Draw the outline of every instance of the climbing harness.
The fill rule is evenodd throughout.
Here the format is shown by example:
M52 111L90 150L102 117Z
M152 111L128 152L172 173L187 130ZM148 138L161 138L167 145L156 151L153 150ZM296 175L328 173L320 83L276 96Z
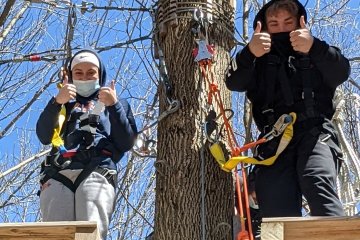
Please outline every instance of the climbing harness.
M93 172L97 172L104 176L111 185L115 186L116 174L116 170L112 170L98 167L103 156L112 157L112 153L105 149L99 149L94 146L94 138L100 118L100 114L104 109L104 104L97 100L93 108L90 112L82 113L79 118L80 122L79 124L80 128L79 129L85 134L84 139L87 145L86 149L78 150L77 149L67 150L64 145L64 142L61 136L61 130L67 118L66 107L62 106L59 114L58 125L54 130L52 141L53 148L58 150L55 154L49 155L47 157L43 164L43 171L41 179L42 184L51 178L63 183L67 187L74 192L84 179L85 179ZM71 164L81 164L83 170L74 182L70 180L58 172L67 168ZM73 103L72 106L75 107L76 103ZM61 87L61 83L57 86Z

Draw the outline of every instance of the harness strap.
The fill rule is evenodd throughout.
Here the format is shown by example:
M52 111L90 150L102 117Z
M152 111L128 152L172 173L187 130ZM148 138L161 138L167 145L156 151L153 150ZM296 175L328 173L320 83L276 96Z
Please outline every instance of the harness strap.
M286 73L285 64L280 64L279 70L278 71L278 75L281 89L284 97L286 107L287 106L291 106L294 102L294 100L291 89L289 85L289 81L287 80L288 78Z
M266 77L268 78L266 82L266 99L265 104L262 108L262 112L266 119L267 123L271 124L275 122L274 113L273 107L274 108L273 102L274 104L275 86L276 80L278 73L278 66L280 63L280 59L279 57L275 55L270 54L267 56Z
M298 70L300 73L301 78L303 86L302 98L304 102L306 115L309 117L307 118L312 118L316 117L315 111L314 106L315 108L314 93L312 83L313 80L312 75L310 58L308 57L304 57L297 60L298 66Z
M56 169L51 167L47 167L44 171L44 176L40 181L41 185L42 184L46 183L49 179L53 179L62 183L63 184L73 192L75 193L76 189L72 181L63 175L58 172L60 171ZM39 192L38 196L40 194Z
M74 182L74 183L75 191L83 181L98 167L99 161L91 161L82 171L79 175Z
M64 145L64 142L60 135L61 130L66 118L66 107L64 106L62 106L59 114L58 121L58 125L54 130L53 136L51 141L53 146L57 148Z

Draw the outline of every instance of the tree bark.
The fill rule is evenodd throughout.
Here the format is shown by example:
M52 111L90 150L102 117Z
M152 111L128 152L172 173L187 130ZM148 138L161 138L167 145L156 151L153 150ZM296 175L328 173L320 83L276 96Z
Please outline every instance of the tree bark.
M234 195L232 174L221 170L209 151L209 144L205 140L202 130L206 115L208 86L205 80L201 77L200 70L192 55L192 49L196 46L191 31L190 18L192 14L191 10L185 13L178 11L185 2L177 2L177 9L171 9L171 15L166 12L161 13L161 20L157 14L157 25L161 27L159 37L159 45L163 51L170 79L173 86L173 98L179 100L181 105L179 110L160 122L158 126L158 155L155 165L157 170L156 178L155 227L153 240L199 240L204 239L209 240L232 239L232 223L234 212ZM217 0L212 3L213 21L208 30L209 42L215 46L216 53L213 68L215 81L220 89L225 108L230 108L231 96L224 84L224 78L229 59L229 52L233 44L233 28L228 26L233 26L233 11L229 1L223 2ZM164 95L164 91L160 91L160 112L164 111L168 105ZM164 0L160 0L157 5L164 10L171 4ZM176 21L167 21L167 16L177 16ZM204 186L201 177L203 173Z

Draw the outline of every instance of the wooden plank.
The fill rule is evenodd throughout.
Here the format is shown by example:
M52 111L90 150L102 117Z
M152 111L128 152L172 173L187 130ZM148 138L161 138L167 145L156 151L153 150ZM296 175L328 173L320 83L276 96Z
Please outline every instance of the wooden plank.
M40 240L44 239L55 240L100 240L96 222L80 221L68 221L66 222L47 222L25 223L6 223L0 224L0 240L17 240L21 239L32 240Z
M360 217L298 217L294 218L264 218L261 227L261 240L301 240L305 239L310 240L355 240L360 239Z
M269 222L269 223L261 225L261 239L271 240L283 240L284 238L284 224L281 222Z

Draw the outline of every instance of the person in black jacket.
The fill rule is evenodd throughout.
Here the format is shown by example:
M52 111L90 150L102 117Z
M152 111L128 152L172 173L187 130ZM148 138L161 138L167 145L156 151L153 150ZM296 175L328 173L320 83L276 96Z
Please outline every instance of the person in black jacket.
M313 36L306 26L307 16L304 6L298 0L270 0L257 14L254 21L254 33L249 43L236 55L227 72L226 81L227 88L233 91L245 92L252 105L252 113L261 137L268 133L278 118L283 114L296 113L296 120L294 124L294 135L290 143L271 166L256 166L255 186L257 199L262 217L275 217L302 216L302 195L306 198L312 216L340 216L344 215L342 204L338 197L336 190L336 177L340 162L341 154L335 130L330 120L335 112L332 101L337 86L346 81L350 73L349 61L341 54L340 50ZM258 146L255 152L255 156L259 160L274 156L280 136L264 144Z
M117 175L116 164L125 153L132 148L137 134L137 129L130 106L125 99L117 99L114 80L107 87L105 68L97 53L89 49L83 49L78 52L70 59L64 79L57 95L51 99L39 117L36 127L36 133L41 142L46 145L52 144L51 152L42 165L41 172L41 180L40 205L43 221L97 221L102 239L106 239L108 226L115 203L115 191Z

